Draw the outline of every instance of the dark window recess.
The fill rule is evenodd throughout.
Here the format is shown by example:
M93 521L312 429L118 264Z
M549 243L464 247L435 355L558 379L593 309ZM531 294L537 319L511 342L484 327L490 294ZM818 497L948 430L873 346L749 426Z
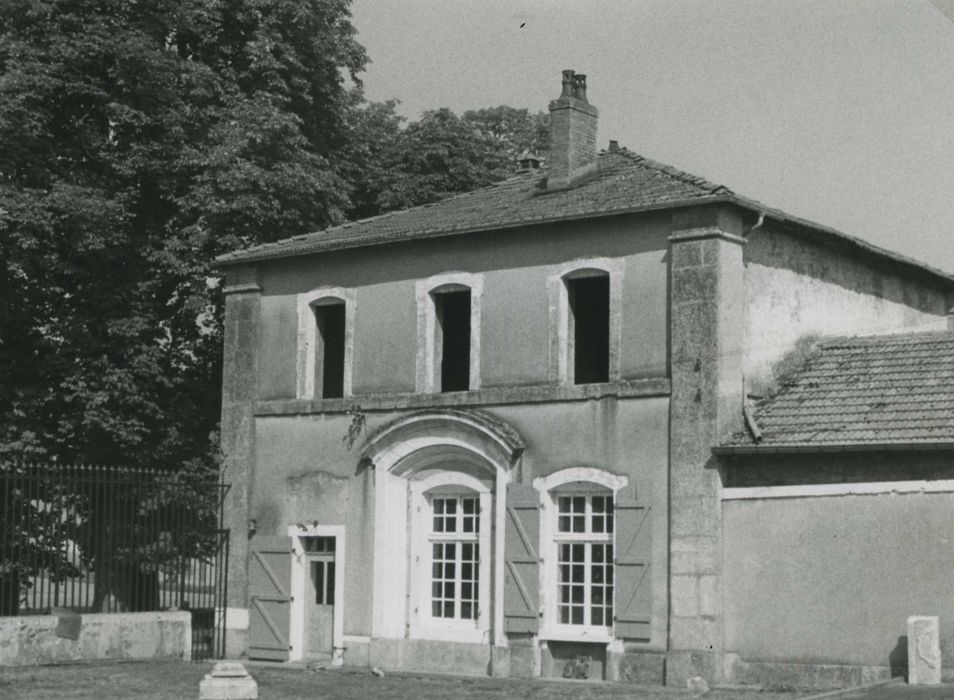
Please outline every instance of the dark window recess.
M609 275L596 276L573 279L567 281L570 311L573 321L573 367L575 384L605 382L609 380Z
M470 323L471 309L471 292L467 290L435 294L436 315L441 331L441 343L440 390L444 392L469 390L469 384L471 327Z
M316 307L317 328L320 341L321 360L319 369L320 393L321 398L337 398L343 396L344 384L345 328L345 304L320 305Z
M334 593L335 583L335 561L331 560L318 560L311 562L311 569L315 592L315 603L319 605L334 605L335 601Z

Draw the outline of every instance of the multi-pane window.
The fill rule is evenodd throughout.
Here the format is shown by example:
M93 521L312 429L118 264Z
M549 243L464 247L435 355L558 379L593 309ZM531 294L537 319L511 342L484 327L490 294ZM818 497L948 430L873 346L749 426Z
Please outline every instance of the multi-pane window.
M570 494L557 496L557 527L556 538L558 571L557 582L557 624L600 627L607 627L612 624L613 610L613 500L611 495Z
M476 620L478 616L480 506L478 496L441 495L431 498L432 519L429 538L431 550L431 616L436 618L463 620Z

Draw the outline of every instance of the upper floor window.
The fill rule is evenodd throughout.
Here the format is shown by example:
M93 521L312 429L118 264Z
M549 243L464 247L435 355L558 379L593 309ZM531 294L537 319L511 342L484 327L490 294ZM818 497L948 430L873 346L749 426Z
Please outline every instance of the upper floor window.
M298 296L298 398L337 398L351 395L352 381L354 323L354 290L338 288L321 288Z
M568 298L568 363L573 369L573 383L579 384L609 381L609 343L610 315L609 274L596 270L593 274L565 279Z
M482 292L482 280L481 276L465 273L447 273L417 282L418 326L417 389L423 392L445 392L474 390L480 387L480 315Z
M621 260L601 259L576 261L555 267L548 279L551 315L550 322L550 338L549 379L563 384L583 384L613 381L620 379L621 302L623 269Z

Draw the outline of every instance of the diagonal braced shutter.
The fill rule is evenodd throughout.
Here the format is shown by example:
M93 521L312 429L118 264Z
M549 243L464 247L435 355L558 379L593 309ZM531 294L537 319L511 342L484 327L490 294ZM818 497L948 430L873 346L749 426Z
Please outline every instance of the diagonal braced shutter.
M257 536L251 542L249 565L249 658L275 660L287 660L289 655L290 597L291 568L292 554L291 538L278 536L267 537Z
M628 487L619 491L615 508L616 534L615 587L615 637L620 638L649 640L650 636L652 608L653 603L650 570L650 563L652 544L650 522L650 507L645 503L637 501L634 488Z
M535 633L539 627L539 555L540 517L539 494L531 485L519 484L508 484L507 491L505 542L505 561L506 565L504 595L505 630L509 633Z

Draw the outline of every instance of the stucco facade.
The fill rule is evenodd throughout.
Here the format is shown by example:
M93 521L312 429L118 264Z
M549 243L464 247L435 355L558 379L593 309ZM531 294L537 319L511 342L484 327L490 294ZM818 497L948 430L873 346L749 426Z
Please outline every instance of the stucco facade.
M773 365L807 335L871 331L873 327L943 327L954 283L943 275L754 205L717 186L616 150L560 175L558 186L533 172L482 194L333 232L224 257L226 304L223 436L231 534L230 633L249 654L280 659L309 657L309 596L331 607L327 653L337 662L389 668L522 676L580 674L590 678L682 684L696 674L714 681L746 678L751 660L806 661L799 623L774 646L744 603L766 593L752 582L753 560L788 546L786 529L758 530L763 518L812 523L813 538L842 521L872 526L870 512L849 502L793 505L724 499L729 470L712 452L724 436L740 429L747 390L766 381ZM575 279L605 278L605 374L597 381L574 381ZM305 375L320 364L315 314L325 298L341 305L346 321L343 396L319 397ZM441 391L440 293L467 293L468 390ZM837 639L806 662L878 665L875 650L839 657ZM546 205L552 220L485 225L475 211L490 217ZM447 509L453 506L470 528L446 535ZM582 109L572 129L595 132L596 111ZM339 565L334 584L313 577L329 560ZM810 607L814 589L809 581L791 589ZM784 586L796 566L760 578ZM626 188L651 194L630 207ZM581 99L564 75L564 98ZM891 515L903 521L912 499ZM624 202L607 213L611 195Z

